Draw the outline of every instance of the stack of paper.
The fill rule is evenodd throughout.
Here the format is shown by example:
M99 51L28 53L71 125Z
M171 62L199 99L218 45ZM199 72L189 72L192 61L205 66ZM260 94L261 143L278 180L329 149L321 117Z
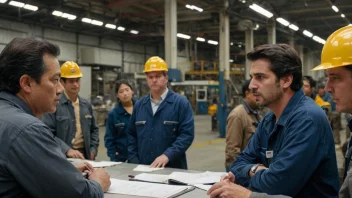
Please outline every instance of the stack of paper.
M104 161L96 162L98 161L85 160L73 158L68 158L68 161L78 163L84 164L82 163L87 162L90 164L95 168L101 168L113 166L120 164L122 163L120 162L114 162L108 161Z
M147 165L138 165L137 167L132 170L134 171L149 172L151 172L164 169L165 168L151 168Z
M188 186L181 186L171 185L159 184L140 182L128 181L111 178L110 181L111 181L111 185L107 192L107 193L111 193L128 195L141 196L157 198L168 198L175 197L190 191L194 189L194 187Z

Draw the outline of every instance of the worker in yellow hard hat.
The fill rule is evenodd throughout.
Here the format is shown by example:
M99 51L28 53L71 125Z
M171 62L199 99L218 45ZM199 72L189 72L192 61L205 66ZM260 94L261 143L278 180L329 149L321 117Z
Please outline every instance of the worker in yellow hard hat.
M82 73L76 62L68 61L61 66L60 73L61 77L60 81L65 90L63 94L60 95L60 100L55 113L53 114L48 114L43 117L43 122L49 126L53 132L57 141L68 158L77 158L94 160L98 152L99 138L99 130L94 117L91 103L86 99L79 96Z
M194 121L192 108L190 102L183 96L174 92L167 87L168 77L167 73L168 67L165 61L161 58L157 56L153 56L146 61L143 72L146 74L146 80L150 90L150 94L146 95L136 102L133 111L127 131L128 135L128 162L133 163L151 165L151 167L167 167L187 169L186 151L192 143L194 138Z
M321 55L321 64L312 69L313 71L318 70L327 70L328 81L325 86L325 90L330 93L332 99L336 104L336 111L343 112L351 114L352 112L352 26L347 26L337 30L329 36L324 45ZM349 149L346 154L345 159L345 165L344 176L345 180L340 190L339 197L352 197L352 185L349 185L352 178L352 171L351 167L352 163L349 162L352 160L352 145L350 140L349 145ZM352 128L352 120L350 120L348 125L351 131Z

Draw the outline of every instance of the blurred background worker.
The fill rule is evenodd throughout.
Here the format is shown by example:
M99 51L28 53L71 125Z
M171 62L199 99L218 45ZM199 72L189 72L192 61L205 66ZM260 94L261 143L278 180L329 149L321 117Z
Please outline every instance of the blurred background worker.
M136 102L133 111L128 128L128 162L133 163L151 165L151 167L167 167L187 169L186 151L192 143L194 138L194 121L192 108L190 102L183 96L174 92L167 87L168 77L167 73L168 69L166 62L159 57L155 56L148 59L145 64L143 73L146 73L146 79L150 90L150 94L146 95Z
M226 171L228 172L230 171L230 167L236 159L239 154L247 147L248 143L255 131L257 126L261 119L261 116L257 113L258 107L256 103L256 99L252 92L249 88L250 80L246 80L242 86L242 95L243 99L241 101L242 103L232 110L227 119L226 132L226 143L225 156L226 158L225 163Z
M79 96L80 86L80 78L83 76L78 65L72 61L66 61L61 67L60 71L61 77L60 81L65 90L63 94L60 95L60 100L55 113L45 115L43 118L43 122L50 128L56 137L56 139L66 156L72 158L82 158L94 160L98 152L99 138L99 130L94 117L91 103L86 99Z
M118 100L117 106L109 113L106 125L106 133L104 138L105 146L107 149L107 154L110 158L111 161L124 162L127 160L128 154L127 134L126 132L135 102L132 98L134 92L133 91L132 87L128 82L124 80L116 81L116 96Z

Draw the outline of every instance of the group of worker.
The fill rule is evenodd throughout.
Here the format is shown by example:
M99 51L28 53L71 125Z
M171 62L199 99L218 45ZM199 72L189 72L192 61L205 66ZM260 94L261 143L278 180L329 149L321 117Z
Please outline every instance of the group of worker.
M351 160L352 148L347 149L344 182L340 190L333 133L326 112L302 91L304 79L302 75L302 63L298 54L293 48L285 44L269 44L256 47L246 55L251 62L250 73L251 80L243 84L242 93L244 98L241 105L233 110L228 118L226 156L225 166L229 172L220 182L213 185L207 193L212 197L234 198L261 197L351 197L352 187L349 183L352 178ZM94 169L89 163L73 166L66 157L81 158L94 160L98 152L99 136L90 101L79 96L81 73L78 65L73 62L65 62L61 68L57 59L60 51L56 45L44 40L28 38L15 38L0 53L0 197L103 197L110 185L110 177L104 169ZM186 152L194 138L194 122L192 108L187 99L168 88L167 64L160 57L152 57L145 63L144 70L150 93L137 101L133 99L133 89L127 81L121 80L116 83L116 95L119 104L109 113L104 141L111 160L140 164L146 164L152 167L167 167L187 169ZM352 54L352 26L347 26L336 31L327 40L322 52L322 62L312 70L327 69L328 79L325 88L336 105L336 112L352 113ZM257 111L260 107L268 107L271 111L262 118ZM239 128L242 124L241 134L233 134ZM88 172L88 180L83 177L82 172ZM352 129L352 120L348 125Z

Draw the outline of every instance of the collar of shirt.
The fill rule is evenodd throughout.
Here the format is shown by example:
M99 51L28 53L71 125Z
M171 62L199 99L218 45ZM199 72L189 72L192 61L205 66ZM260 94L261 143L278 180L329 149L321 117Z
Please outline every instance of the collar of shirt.
M241 99L241 101L245 109L248 114L258 115L258 112L253 110L249 105L244 99Z
M123 106L122 103L118 102L117 107L118 107L117 110L118 115L119 114L123 114L128 113ZM133 105L134 107L136 100L135 99L132 99Z
M1 91L0 94L0 99L2 99L8 101L8 102L13 104L27 113L33 116L35 116L33 112L27 104L19 97L11 93L5 91Z
M76 101L72 101L67 94L65 90L64 92L64 96L65 95L68 101L69 99L72 103L72 105L76 105L80 103L79 102L78 95Z
M157 104L156 105L161 103L166 97L168 92L168 88L166 88L166 89L162 95L160 96L160 100L157 102L154 101L151 94L150 95L150 100L153 104Z

